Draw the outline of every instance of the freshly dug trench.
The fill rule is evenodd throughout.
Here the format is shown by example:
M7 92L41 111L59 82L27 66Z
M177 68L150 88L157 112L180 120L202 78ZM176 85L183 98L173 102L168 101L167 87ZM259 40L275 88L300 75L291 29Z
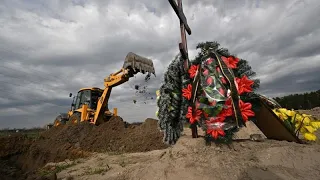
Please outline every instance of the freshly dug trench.
M99 126L97 126L87 123L83 123L77 126L71 125L66 125L59 127L53 128L42 133L37 140L30 140L23 136L9 137L1 137L0 144L0 179L27 179L27 177L34 179L37 177L36 170L49 162L58 162L67 159L75 159L89 156L93 152L115 152L119 153L130 152L142 152L167 148L168 146L162 142L163 135L158 129L157 124L157 120L153 119L147 119L141 125L125 123L120 117L114 117L107 122Z
M19 179L23 179L23 173L20 169L19 162L15 163L16 159L22 154L27 151L32 142L32 140L20 134L16 135L15 135L7 137L0 137L0 179L9 180Z

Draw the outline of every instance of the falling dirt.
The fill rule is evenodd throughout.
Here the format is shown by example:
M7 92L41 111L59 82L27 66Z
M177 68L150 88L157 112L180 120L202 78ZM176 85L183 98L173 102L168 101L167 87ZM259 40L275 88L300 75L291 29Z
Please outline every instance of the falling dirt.
M42 133L36 140L31 140L21 135L12 137L1 137L0 150L0 179L28 179L26 178L34 179L37 175L37 169L50 162L59 162L69 158L71 160L79 158L84 158L90 156L94 152L114 152L118 153L133 152L144 152L159 149L167 148L167 145L162 143L162 138L163 136L157 128L157 120L151 119L146 119L145 122L140 125L126 123L120 117L114 117L107 122L99 126L97 126L87 123L83 123L76 126L68 125L51 129Z
M142 103L147 104L149 100L153 100L155 98L153 97L154 93L149 92L148 83L150 79L151 75L151 74L148 73L145 77L144 79L145 83L141 84L135 84L133 88L134 88L135 92L136 99L133 100L133 103L136 104L138 102L144 102Z

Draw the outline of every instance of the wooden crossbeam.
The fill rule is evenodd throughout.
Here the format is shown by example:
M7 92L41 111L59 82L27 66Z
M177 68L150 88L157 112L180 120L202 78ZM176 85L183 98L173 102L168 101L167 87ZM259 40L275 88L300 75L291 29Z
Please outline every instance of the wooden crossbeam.
M176 0L169 0L169 2L177 15L180 20L184 25L185 29L188 33L190 36L191 34L191 30L187 22L187 20L184 14L182 6L182 0L178 0L178 6L175 1Z
M185 67L184 67L186 71L189 69L189 61L188 52L186 35L185 31L187 31L190 36L191 34L191 30L187 22L187 20L184 14L182 4L182 0L177 0L178 4L177 4L175 0L168 0L170 4L176 13L180 21L180 29L181 39L181 43L179 43L179 49L182 57L185 61Z

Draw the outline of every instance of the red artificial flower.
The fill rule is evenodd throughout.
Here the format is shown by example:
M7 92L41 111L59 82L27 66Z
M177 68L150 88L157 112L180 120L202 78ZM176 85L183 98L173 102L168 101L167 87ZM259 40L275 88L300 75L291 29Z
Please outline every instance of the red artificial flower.
M230 96L226 101L225 104L226 106L231 107L232 103L232 100Z
M197 109L196 110L195 114L193 114L192 107L189 106L188 109L188 113L186 115L187 119L188 117L191 124L192 124L197 121L199 121L200 117L200 116L202 113L202 111Z
M207 134L211 135L214 139L217 139L219 135L224 136L225 136L225 133L223 129L219 128L220 129L207 129Z
M250 103L246 103L241 100L240 99L239 105L240 103L240 108L242 116L242 117L245 122L248 121L248 117L253 116L255 116L255 113L251 110L252 106Z
M239 95L240 95L246 92L252 92L252 87L251 87L254 83L255 82L249 79L248 78L245 74L244 76L243 76L240 78L236 77L235 80L236 78L236 82L238 86L238 91Z
M224 109L218 114L218 117L221 117L225 119L225 118L233 115L233 110L231 102L231 98L228 98L225 103L225 107L226 106L228 107Z
M221 123L226 119L223 117L211 117L210 119L206 121L207 129L207 134L211 135L214 139L218 139L216 138L220 135L224 136L225 134L224 130L222 128L223 124Z
M213 58L209 58L206 60L206 64L209 65L215 60Z
M193 85L189 84L188 83L187 88L182 89L182 93L183 92L182 96L189 100L191 99L192 91L192 86Z
M210 75L206 80L207 85L212 85L213 81L213 79Z
M209 72L209 70L204 68L203 73L204 76L208 76Z
M224 109L217 115L220 117L221 117L225 118L233 115L233 110L231 106L230 108Z
M227 58L223 56L221 58L225 63L227 66L228 67L232 69L238 68L237 67L237 63L239 62L239 58L236 58L232 56L230 56Z
M204 111L203 110L203 114L206 119L208 118L208 114Z
M194 76L196 75L199 65L191 65L191 66L188 71L188 72L190 76L190 78L196 77Z

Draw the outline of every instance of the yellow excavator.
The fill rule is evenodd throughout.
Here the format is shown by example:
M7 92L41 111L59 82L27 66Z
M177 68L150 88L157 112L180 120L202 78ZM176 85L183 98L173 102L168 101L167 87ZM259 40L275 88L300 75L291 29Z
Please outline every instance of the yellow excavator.
M117 108L114 108L113 112L109 111L108 105L108 101L111 93L112 88L122 84L128 81L132 77L139 72L144 74L147 73L146 80L150 78L151 74L155 74L153 75L156 76L153 61L144 57L143 57L131 52L129 52L126 57L123 66L120 70L116 72L111 74L104 79L104 90L96 87L83 88L79 90L77 94L73 99L70 110L66 113L60 113L54 121L54 123L47 126L48 129L54 126L58 126L64 124L78 124L84 121L88 121L93 124L98 125L104 122L109 120L113 116L118 116L117 112ZM72 97L72 93L70 93L68 97Z

